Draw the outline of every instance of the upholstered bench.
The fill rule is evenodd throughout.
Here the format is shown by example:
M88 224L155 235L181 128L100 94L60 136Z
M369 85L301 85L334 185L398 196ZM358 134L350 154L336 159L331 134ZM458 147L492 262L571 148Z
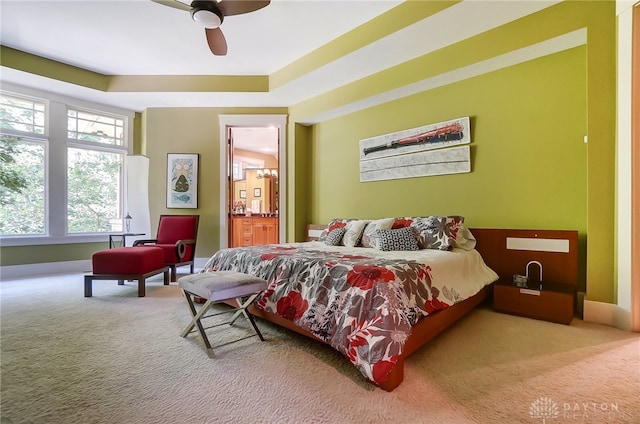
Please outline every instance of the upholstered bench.
M138 297L145 297L145 283L147 278L160 273L164 273L164 285L169 285L169 268L164 265L164 253L161 247L122 247L95 252L92 256L92 274L85 275L84 280L85 297L92 297L92 284L93 280L117 280L119 285L123 285L125 280L138 280Z
M251 314L247 313L247 309L260 293L267 289L267 282L263 279L242 273L231 271L218 271L213 272L194 274L179 278L178 283L186 299L193 318L181 333L181 337L186 337L196 325L202 338L209 356L213 358L213 350L204 329L201 319L207 318L227 313L235 312L228 324L233 324L237 318L241 315L248 319L260 340L265 341ZM210 314L205 316L210 307L217 303L230 303L234 300L237 302L237 307ZM197 311L192 296L207 300Z

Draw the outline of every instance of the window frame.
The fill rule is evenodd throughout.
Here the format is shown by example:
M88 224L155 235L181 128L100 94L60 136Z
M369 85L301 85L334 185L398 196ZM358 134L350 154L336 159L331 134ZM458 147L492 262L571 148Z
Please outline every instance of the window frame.
M126 189L125 185L126 177L126 157L128 153L128 137L126 133L128 122L125 116L120 115L97 110L66 105L66 126L67 130L66 137L66 152L68 158L69 149L75 149L93 152L104 152L122 155L122 166L118 178L119 180L118 185L122 188L119 194L121 212L123 219L126 214ZM123 121L123 127L124 137L122 144L116 143L113 144L94 141L81 140L77 138L69 138L68 124L70 111L76 112L76 120L80 119L77 115L83 114L90 114L105 118ZM84 234L112 234L115 232L100 232L96 233L86 232L69 232L68 199L66 196L65 207L65 231L66 235L73 236ZM76 134L81 133L76 126ZM69 168L69 164L67 161L67 172ZM64 180L68 184L68 177ZM64 194L67 196L68 189Z
M46 106L45 121L45 137L47 141L45 147L45 234L27 235L0 235L0 245L5 246L18 246L64 244L104 242L108 240L108 235L115 232L87 233L67 233L67 167L66 154L68 146L79 147L77 140L69 139L67 131L67 110L71 109L124 119L125 136L120 150L124 153L123 170L121 176L123 182L121 194L123 211L127 209L126 164L126 156L132 154L133 138L133 122L136 112L80 100L54 93L42 91L7 83L2 86L1 91L3 95L33 99L45 102ZM15 131L4 131L11 134L27 138L23 132Z

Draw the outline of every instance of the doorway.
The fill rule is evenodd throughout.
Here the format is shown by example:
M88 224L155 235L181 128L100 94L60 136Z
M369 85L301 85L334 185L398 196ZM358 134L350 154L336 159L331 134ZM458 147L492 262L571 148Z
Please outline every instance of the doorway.
M278 221L279 211L279 139L277 127L269 127L230 127L229 132L230 148L230 166L231 172L229 197L230 203L229 247L238 247L279 243Z
M240 185L234 187L233 180L233 165L231 143L231 135L234 128L238 134L244 129L255 128L274 128L277 134L278 142L277 194L273 202L277 209L277 216L271 216L277 223L277 227L264 229L264 232L275 231L277 235L275 239L279 242L285 240L286 234L286 169L284 165L286 161L286 115L219 115L220 139L220 223L219 244L221 249L231 246L233 201L237 189L239 198ZM251 194L259 194L253 188L260 188L260 196L257 200L264 200L262 191L262 187L252 187ZM251 205L253 218L253 205L247 203L248 197L245 201L245 218L247 209ZM257 243L263 242L258 234ZM245 190L245 195L249 195L248 186ZM264 208L264 202L260 202L260 207ZM259 216L257 218L269 218ZM274 209L271 213L276 214ZM256 221L257 226L261 223Z

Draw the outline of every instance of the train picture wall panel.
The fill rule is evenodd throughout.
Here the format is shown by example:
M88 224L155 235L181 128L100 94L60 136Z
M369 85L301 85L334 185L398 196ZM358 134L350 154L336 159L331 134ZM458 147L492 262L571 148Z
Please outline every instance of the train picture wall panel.
M361 140L359 144L360 154L360 182L384 180L471 172L470 155L470 122L469 117L455 119Z

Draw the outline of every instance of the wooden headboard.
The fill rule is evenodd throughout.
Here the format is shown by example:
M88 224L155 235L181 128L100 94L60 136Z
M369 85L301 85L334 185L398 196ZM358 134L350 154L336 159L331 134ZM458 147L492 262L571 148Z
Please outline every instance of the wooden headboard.
M306 237L306 241L314 241L318 239L323 230L327 228L327 225L317 224L308 224L307 226Z
M543 286L556 285L570 286L575 293L578 279L578 231L570 230L537 230L503 229L469 228L477 241L476 249L480 252L486 264L498 274L503 282L512 281L514 274L524 275L529 261L537 261L542 264L543 272ZM532 266L530 271L537 279L538 275L537 266Z

